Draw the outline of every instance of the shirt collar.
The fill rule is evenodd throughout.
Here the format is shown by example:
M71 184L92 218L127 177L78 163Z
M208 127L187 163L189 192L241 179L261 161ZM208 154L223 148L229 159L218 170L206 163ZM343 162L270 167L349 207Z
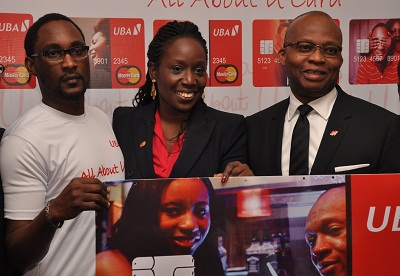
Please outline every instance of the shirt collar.
M335 86L331 91L322 97L308 103L314 110L310 112L315 112L319 114L323 119L327 121L328 120L337 96L337 91ZM289 101L290 101L287 116L288 121L291 121L296 113L298 106L302 105L302 103L294 96L293 92L290 92Z

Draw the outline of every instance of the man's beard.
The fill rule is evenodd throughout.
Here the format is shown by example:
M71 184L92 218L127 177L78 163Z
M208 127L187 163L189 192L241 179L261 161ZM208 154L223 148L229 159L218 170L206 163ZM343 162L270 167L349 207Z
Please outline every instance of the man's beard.
M80 92L72 93L66 93L61 87L61 79L59 82L57 88L55 92L63 98L67 100L72 100L70 101L76 100L82 97L85 93L87 89L88 83L85 83L83 78L81 77L83 84L82 90Z

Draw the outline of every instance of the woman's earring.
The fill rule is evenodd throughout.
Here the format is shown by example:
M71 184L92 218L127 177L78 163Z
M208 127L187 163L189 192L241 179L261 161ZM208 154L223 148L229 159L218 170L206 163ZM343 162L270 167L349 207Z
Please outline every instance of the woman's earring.
M155 86L156 80L154 79L152 79L152 83L151 92L150 94L153 100L154 100L157 94L156 88Z

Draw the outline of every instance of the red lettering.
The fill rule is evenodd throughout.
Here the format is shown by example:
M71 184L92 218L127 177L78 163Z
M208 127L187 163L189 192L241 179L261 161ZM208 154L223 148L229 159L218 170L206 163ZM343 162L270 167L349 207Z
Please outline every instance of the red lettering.
M211 2L212 7L217 8L221 7L222 3L224 8L230 8L231 6L238 7L242 6L243 7L248 7L249 5L252 7L257 7L257 5L253 3L253 0L193 0L193 1L190 7L193 7L196 3L197 2L203 2L206 7L209 8L210 8L209 2Z
M119 145L117 141L115 140L109 140L109 143L111 147L119 147Z
M112 167L104 167L102 164L98 169L97 177L98 176L106 176L114 174L118 174L119 173L118 168L118 166L114 164L114 166Z
M270 4L270 1L268 0L266 0L267 7L271 7L276 1L278 6L281 10L282 9L285 7L281 5L280 0L273 0Z
M168 1L168 5L167 5L165 0L161 0L162 4L163 4L164 8L172 7L176 5L177 3L178 7L180 7L184 4L183 0L182 2L179 0L175 1L171 0ZM155 0L150 0L147 6L149 7L154 1Z
M211 99L210 106L214 108L223 110L228 111L228 110L233 112L238 111L244 111L248 110L248 97L243 97L242 95L242 91L240 91L240 94L238 98L234 99L233 100L230 96L226 96L220 100L216 100L214 99L214 95L212 93Z
M81 177L86 178L96 178L96 176L94 174L93 168L89 168L91 169L87 169L87 174L84 170L82 173Z
M305 5L308 7L312 7L310 6L317 7L323 7L324 5L324 0L305 0L301 2L298 4L295 3L296 0L291 0L292 6L295 7L300 7ZM329 7L334 7L335 5L340 7L341 5L340 0L329 0Z

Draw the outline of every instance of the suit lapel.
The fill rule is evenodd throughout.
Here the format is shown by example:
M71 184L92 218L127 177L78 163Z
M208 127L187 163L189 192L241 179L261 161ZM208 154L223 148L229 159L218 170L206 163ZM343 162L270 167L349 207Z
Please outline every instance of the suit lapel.
M137 112L135 117L133 119L133 128L135 132L133 136L136 160L142 160L142 162L136 162L141 176L151 175L155 179L155 175L152 156L152 142L153 132L155 121L154 116L156 107L155 102L153 102L147 106L141 107L141 112Z
M282 165L281 167L282 159L282 146L283 132L285 115L289 104L289 99L285 99L280 105L276 113L272 117L271 123L271 127L266 131L269 131L270 139L270 146L269 144L270 149L271 157L275 157L276 161L270 162L272 174L281 175L282 173Z
M338 146L343 138L349 125L351 121L351 113L350 102L347 94L337 85L336 87L338 92L338 95L329 118L327 125L322 138L321 143L312 168L311 170L311 174L325 174Z
M186 177L199 158L203 152L207 144L213 133L216 124L216 120L208 121L206 125L202 103L198 102L194 108L191 115L187 133L185 141L180 154L170 174L170 177Z

